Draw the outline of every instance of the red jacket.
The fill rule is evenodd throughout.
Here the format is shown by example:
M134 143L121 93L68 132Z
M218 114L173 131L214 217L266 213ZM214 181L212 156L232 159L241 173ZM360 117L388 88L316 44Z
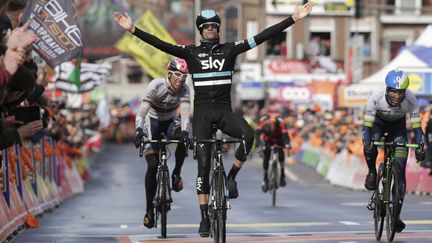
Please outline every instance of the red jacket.
M264 142L271 145L278 144L276 145L287 146L290 144L289 134L288 136L288 130L281 115L274 113L269 113L261 117L256 129L257 140L259 139Z

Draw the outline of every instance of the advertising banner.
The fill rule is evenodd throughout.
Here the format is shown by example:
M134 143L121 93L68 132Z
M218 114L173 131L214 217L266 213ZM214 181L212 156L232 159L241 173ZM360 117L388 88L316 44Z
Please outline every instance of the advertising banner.
M316 4L313 11L312 10L311 15L323 15L346 16L353 16L354 14L355 0L314 0L313 2ZM289 14L293 14L294 9L298 2L302 3L304 1L292 0L266 0L266 14L282 14L286 15Z
M37 41L33 43L33 48L52 68L62 63L72 59L78 57L82 51L81 33L76 20L76 11L74 1L66 0L29 0L26 7L24 17L25 21L30 20L30 28L39 37Z

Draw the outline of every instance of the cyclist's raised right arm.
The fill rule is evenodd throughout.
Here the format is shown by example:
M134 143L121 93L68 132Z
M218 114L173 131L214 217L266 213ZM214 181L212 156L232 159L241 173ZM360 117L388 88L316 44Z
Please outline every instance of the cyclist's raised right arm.
M185 59L188 58L188 53L190 53L187 49L187 47L183 45L175 45L164 41L160 39L155 36L143 31L137 27L134 27L134 31L131 33L134 35L145 42L149 44L162 51L174 56Z
M125 30L130 32L142 40L160 50L172 55L185 59L189 53L184 46L174 45L166 42L152 35L141 30L133 25L132 19L126 11L124 16L118 12L113 12L113 19L117 22L119 26Z

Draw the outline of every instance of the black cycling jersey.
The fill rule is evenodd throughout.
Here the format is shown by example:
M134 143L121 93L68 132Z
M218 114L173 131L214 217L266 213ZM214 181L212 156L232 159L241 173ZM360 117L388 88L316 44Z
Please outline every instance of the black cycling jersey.
M216 43L212 44L208 42L199 46L191 45L187 46L181 45L174 45L163 41L156 37L137 28L136 27L133 34L142 40L162 51L177 57L185 59L192 77L195 93L195 97L194 102L195 106L202 104L231 104L230 95L232 78L236 56L253 48L267 40L276 34L281 32L285 29L294 24L294 18L290 17L270 27L253 37L235 42L223 43L224 44Z

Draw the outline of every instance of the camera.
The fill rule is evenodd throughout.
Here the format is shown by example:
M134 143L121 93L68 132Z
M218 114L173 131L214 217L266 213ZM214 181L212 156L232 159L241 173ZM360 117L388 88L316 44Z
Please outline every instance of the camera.
M18 106L20 107L16 107L11 113L15 118L15 120L21 121L25 124L33 121L40 120L41 120L42 116L42 109L38 106Z

